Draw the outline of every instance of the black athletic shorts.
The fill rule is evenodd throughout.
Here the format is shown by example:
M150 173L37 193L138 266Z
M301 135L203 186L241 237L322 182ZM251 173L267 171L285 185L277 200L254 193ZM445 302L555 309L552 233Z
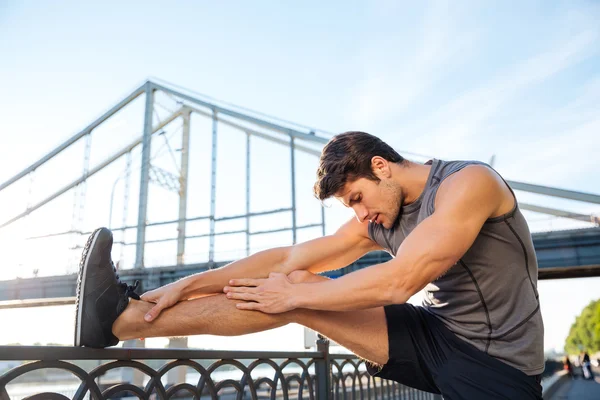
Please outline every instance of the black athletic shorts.
M389 345L389 361L383 366L367 365L368 372L374 376L395 381L420 390L443 395L444 400L525 399L542 399L542 389L540 383L540 375L530 376L490 356L453 334L441 321L421 307L416 307L410 304L384 306L387 321Z

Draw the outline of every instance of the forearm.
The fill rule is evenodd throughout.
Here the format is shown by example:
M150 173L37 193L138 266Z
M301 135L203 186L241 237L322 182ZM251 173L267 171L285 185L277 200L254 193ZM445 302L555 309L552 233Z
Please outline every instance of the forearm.
M296 308L304 308L317 310L340 311L348 311L364 309L393 304L405 303L411 295L402 285L402 279L397 278L398 270L388 263L383 263L348 274L336 279L314 283L304 283L294 285L293 292Z
M281 247L262 251L232 263L220 268L203 272L186 277L176 283L179 287L182 296L182 300L218 293L222 293L223 288L228 285L231 279L240 278L267 278L270 272L279 272L285 260L288 253L288 248Z

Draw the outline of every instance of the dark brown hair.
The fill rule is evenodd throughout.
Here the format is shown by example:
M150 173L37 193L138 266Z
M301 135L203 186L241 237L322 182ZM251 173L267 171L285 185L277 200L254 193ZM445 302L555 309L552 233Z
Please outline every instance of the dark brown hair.
M375 156L379 156L390 162L397 163L403 162L404 158L397 153L394 149L377 137L367 133L358 131L350 131L335 136L325 145L320 158L320 163L317 173L317 180L314 186L314 194L318 199L323 200L330 198L343 188L346 183L354 181L360 178L366 178L378 182L380 181L373 172L371 166L371 159Z

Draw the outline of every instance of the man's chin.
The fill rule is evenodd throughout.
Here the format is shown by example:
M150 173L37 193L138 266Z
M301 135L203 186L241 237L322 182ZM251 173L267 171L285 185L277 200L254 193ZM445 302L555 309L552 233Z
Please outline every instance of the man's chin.
M398 226L400 222L401 213L400 213L394 218L392 223L390 223L386 221L383 225L385 229L392 229Z

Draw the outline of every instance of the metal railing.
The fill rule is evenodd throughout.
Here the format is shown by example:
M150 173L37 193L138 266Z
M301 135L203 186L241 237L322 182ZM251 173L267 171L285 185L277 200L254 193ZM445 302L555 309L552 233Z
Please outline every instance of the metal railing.
M162 399L238 399L286 399L308 399L312 400L339 399L442 399L439 395L421 392L394 382L371 377L366 370L365 361L351 354L329 354L329 341L319 339L316 352L252 352L208 351L181 349L151 349L129 348L100 349L61 347L19 346L0 346L0 361L27 361L19 365L13 365L5 372L0 372L0 400L114 399L119 398ZM85 365L85 360L99 360L95 366ZM46 382L39 377L46 371ZM65 379L64 374L70 375L71 379Z

